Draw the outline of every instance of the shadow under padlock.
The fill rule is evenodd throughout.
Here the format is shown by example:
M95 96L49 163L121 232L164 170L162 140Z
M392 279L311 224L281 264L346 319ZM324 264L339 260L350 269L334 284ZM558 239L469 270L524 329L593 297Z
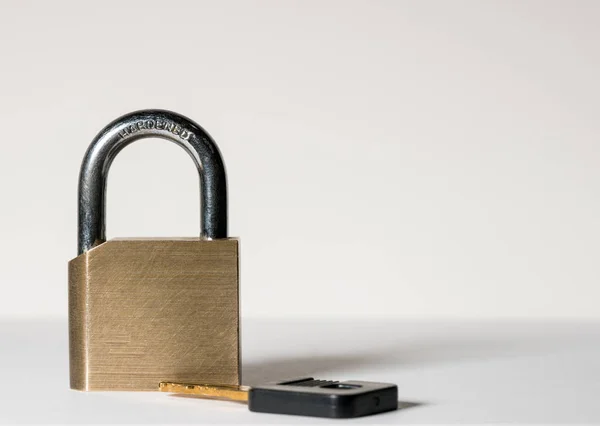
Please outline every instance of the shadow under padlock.
M216 144L200 126L184 116L164 110L143 110L120 117L102 130L87 149L81 168L79 186L78 256L69 262L69 339L71 388L79 390L104 390L157 391L159 382L166 379L180 382L240 384L239 325L239 280L238 239L227 238L227 195L225 167ZM165 138L184 148L192 157L199 171L202 202L202 235L198 238L163 239L159 238L105 240L105 194L108 171L115 156L132 141L147 137Z

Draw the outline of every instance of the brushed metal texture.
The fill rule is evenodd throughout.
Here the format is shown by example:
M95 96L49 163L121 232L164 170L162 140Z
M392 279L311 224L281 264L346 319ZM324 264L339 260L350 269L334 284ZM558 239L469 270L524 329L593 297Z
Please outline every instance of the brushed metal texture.
M184 239L119 239L106 242L80 255L69 263L69 319L71 388L81 390L110 390L157 391L159 382L212 383L236 385L240 384L239 294L238 239L203 240L198 238Z

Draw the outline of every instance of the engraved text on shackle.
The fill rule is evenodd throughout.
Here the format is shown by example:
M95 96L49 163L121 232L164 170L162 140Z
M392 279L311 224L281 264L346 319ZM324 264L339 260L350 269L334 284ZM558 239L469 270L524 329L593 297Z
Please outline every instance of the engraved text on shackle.
M143 129L153 129L166 130L184 140L188 140L190 136L190 132L173 122L161 119L148 119L146 120L140 120L126 127L119 132L120 137L124 138L130 134L137 132Z

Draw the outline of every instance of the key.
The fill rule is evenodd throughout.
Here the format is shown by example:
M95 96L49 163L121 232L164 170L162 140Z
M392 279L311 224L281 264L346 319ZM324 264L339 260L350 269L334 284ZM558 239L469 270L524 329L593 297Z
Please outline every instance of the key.
M180 394L196 395L200 397L235 401L248 403L249 410L256 412L334 418L352 418L380 413L397 409L398 403L397 386L393 384L361 381L340 381L318 380L311 377L253 387L243 386L175 383L171 382L160 382L159 391Z

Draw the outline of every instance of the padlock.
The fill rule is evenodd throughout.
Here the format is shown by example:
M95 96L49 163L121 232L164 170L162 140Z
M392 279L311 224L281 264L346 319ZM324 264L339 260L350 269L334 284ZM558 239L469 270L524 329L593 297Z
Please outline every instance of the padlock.
M225 169L219 150L211 138L198 124L179 114L162 110L143 110L126 115L112 122L99 133L86 152L80 171L78 195L78 256L69 262L69 325L70 387L79 390L127 390L134 391L157 390L160 381L240 384L239 290L238 240L227 236L227 194ZM105 204L107 175L112 162L121 149L136 140L147 137L157 137L169 140L184 148L192 157L199 171L201 194L201 235L197 238L142 238L105 240Z

